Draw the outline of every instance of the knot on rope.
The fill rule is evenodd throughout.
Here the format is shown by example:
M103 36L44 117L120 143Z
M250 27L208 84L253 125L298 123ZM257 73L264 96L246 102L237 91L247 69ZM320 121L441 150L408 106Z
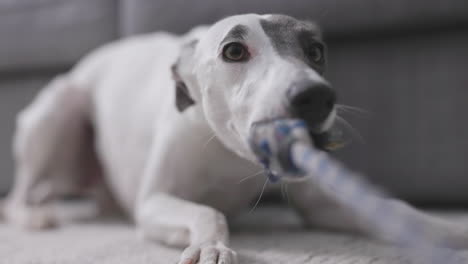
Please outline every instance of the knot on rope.
M250 141L250 146L260 162L264 167L267 172L270 181L275 182L279 180L281 176L289 176L294 177L302 176L306 173L294 164L292 157L291 146L299 141L309 144L312 143L308 132L306 123L302 120L298 119L280 119L270 121L258 122L253 125Z

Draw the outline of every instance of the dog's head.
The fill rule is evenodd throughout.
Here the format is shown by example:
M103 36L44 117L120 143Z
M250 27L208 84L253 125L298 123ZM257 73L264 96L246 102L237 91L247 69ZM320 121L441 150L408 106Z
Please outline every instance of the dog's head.
M219 139L229 148L245 158L253 159L248 142L250 129L253 123L272 119L294 117L304 119L307 123L316 146L323 148L326 140L326 136L335 119L335 94L328 83L322 76L326 63L325 48L319 28L311 22L298 20L284 15L261 15L250 14L229 17L218 22L205 31L201 36L183 47L179 59L172 69L176 83L176 103L179 110L183 111L192 104L201 107L204 117Z

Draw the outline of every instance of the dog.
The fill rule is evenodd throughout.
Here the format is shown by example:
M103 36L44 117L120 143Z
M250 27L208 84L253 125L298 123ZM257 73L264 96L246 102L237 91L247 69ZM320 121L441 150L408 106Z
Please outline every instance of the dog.
M93 52L67 73L57 77L41 91L32 103L18 115L13 150L17 168L14 186L6 201L4 216L8 222L26 228L44 228L52 226L56 221L55 213L48 206L54 199L96 188L100 194L110 193L114 200L134 221L138 230L145 238L173 246L186 247L180 258L180 264L211 263L236 264L237 255L229 246L228 219L246 208L257 198L265 184L264 177L249 177L263 170L248 144L250 128L256 121L292 117L305 120L317 148L325 149L328 134L332 131L336 115L336 95L323 75L326 64L326 48L317 24L283 15L266 15L248 14L228 17L210 26L200 26L181 36L161 33L139 36L109 44ZM290 189L291 203L309 226L373 235L361 218L349 209L340 207L331 197L327 197L309 181L294 182L291 178ZM401 201L388 200L434 230L437 238L456 248L468 248L468 235L463 229L418 211ZM376 237L385 241L391 238Z

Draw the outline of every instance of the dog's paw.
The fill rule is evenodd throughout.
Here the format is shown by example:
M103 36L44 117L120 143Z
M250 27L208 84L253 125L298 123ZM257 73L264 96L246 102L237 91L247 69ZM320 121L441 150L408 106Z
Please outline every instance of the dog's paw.
M36 207L20 206L12 204L7 203L4 208L3 217L8 223L23 229L30 230L39 230L48 229L56 227L58 223L57 219L50 208L46 207Z
M199 245L197 246L190 246L183 251L179 264L237 264L237 254L232 250L228 248L223 244L219 242L216 243Z

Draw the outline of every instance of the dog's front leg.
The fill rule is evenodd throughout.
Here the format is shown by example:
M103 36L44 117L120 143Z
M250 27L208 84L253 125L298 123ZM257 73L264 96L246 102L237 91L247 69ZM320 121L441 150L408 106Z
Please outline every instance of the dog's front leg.
M182 254L180 263L186 264L191 263L220 263L229 264L236 263L236 254L227 247L229 237L227 223L223 214L210 207L183 200L170 195L162 193L158 193L152 195L144 201L138 212L137 219L139 228L144 237L162 242L171 245L180 246L189 245Z
M139 231L145 238L158 241L173 246L188 246L182 254L180 263L186 264L190 263L237 264L235 253L227 247L229 238L228 226L224 215L219 211L209 206L194 201L200 201L205 194L208 185L205 167L207 162L200 154L201 149L209 153L210 149L204 149L204 144L209 136L203 129L195 126L190 127L188 123L175 119L173 124L157 131L158 135L153 141L153 145L146 166L138 195L135 216ZM187 131L191 132L187 136Z

